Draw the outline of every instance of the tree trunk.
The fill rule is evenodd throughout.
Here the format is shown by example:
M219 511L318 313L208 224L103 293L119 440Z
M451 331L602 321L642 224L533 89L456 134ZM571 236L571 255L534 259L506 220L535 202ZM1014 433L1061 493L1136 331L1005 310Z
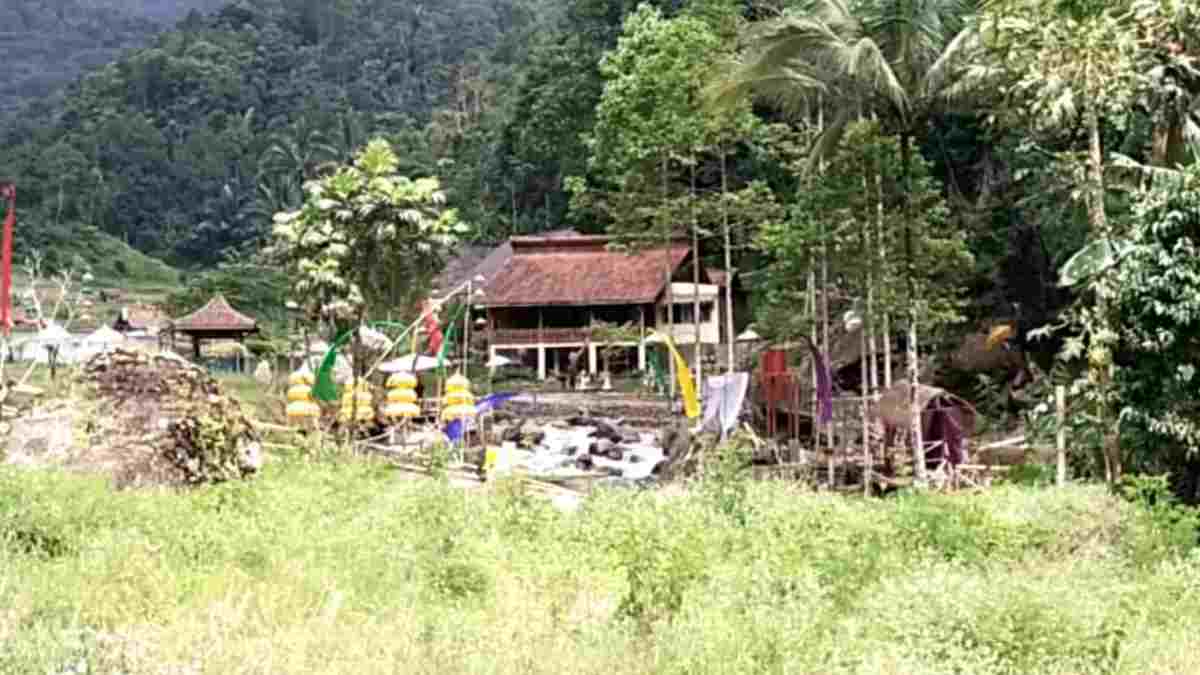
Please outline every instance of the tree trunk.
M912 152L910 135L906 133L901 137L902 168L904 184L904 209L905 271L909 309L908 335L906 355L909 379L910 435L913 447L913 477L915 486L923 486L926 480L924 451L921 424L921 412L917 405L919 382L919 353L917 347L917 333L918 311L915 282L911 202L912 182L911 170Z
M817 305L815 260L810 255L810 259L808 283L808 303L810 311L811 324L810 335L811 342L815 346L819 344L818 321L819 314ZM821 446L820 429L818 421L818 384L817 365L816 360L811 360L811 376L812 386L811 409L813 443L814 453L818 452Z
M1121 480L1122 469L1119 442L1119 420L1112 416L1112 398L1111 375L1114 353L1117 347L1115 327L1110 307L1110 299L1115 293L1110 275L1107 271L1102 274L1095 287L1097 324L1093 327L1092 348L1089 353L1089 378L1099 390L1100 399L1098 415L1102 429L1107 481L1113 486ZM1112 234L1106 211L1103 166L1103 152L1100 134L1098 110L1090 106L1084 115L1089 137L1087 184L1087 205L1093 238L1110 241Z
M876 356L876 321L874 303L875 268L871 262L874 255L871 242L871 229L868 217L862 220L862 251L865 264L864 292L866 297L865 307L863 315L863 341L861 349L861 358L868 364L863 376L862 392L864 397L875 394L878 389L878 366ZM865 199L870 193L868 182L869 166L864 163L863 186ZM879 209L883 204L878 204Z
M1187 148L1183 133L1183 118L1179 113L1171 111L1165 114L1164 118L1156 123L1152 132L1151 165L1157 167L1178 168L1187 162Z
M880 286L886 285L889 280L886 271L886 241L884 228L885 222L882 177L882 161L877 156L875 177L876 199L876 234L878 253L878 282ZM892 372L891 326L889 310L885 307L882 315L881 336L880 334L881 347L884 353L884 374L883 385L885 389L890 389L893 383Z
M732 255L732 246L728 208L726 201L728 187L727 174L726 154L722 146L721 157L721 204L724 245L724 263L726 282L724 291L725 301L725 324L727 344L727 373L732 374L735 369L735 341L736 343L732 289L733 278Z
M673 297L671 259L671 247L672 241L670 224L664 228L665 246L665 259L666 311L669 338L674 340ZM669 353L667 357L669 373L668 384L669 400L673 406L676 387L676 367L674 359ZM669 194L667 169L667 159L665 156L662 160L661 178L662 182L663 200L665 206Z
M829 368L828 357L830 353L829 287L828 244L827 237L829 232L823 231L821 274L822 326L822 335L821 358L825 360L827 369ZM825 426L826 446L829 454L830 483L831 487L836 485L834 470L834 448L833 425L831 420ZM827 374L832 378L832 371Z
M868 338L871 323L872 301L872 267L869 263L863 267L863 282L866 299L866 308L861 318L860 337L860 408L862 447L863 492L865 497L869 497L871 493L871 470L872 460L868 401L873 389L871 377L875 370L873 342L873 334ZM864 218L861 226L862 250L864 260L870 261L871 255L869 219ZM867 174L863 173L864 197L867 193Z
M693 313L694 343L693 356L695 361L693 369L697 393L702 395L703 389L702 371L703 373L702 359L703 349L701 319L701 303L699 287L700 283L700 261L699 234L695 208L696 190L696 160L693 156L690 169L691 189L690 207L692 223L693 291Z
M864 496L871 496L871 485L872 457L871 448L867 381L869 376L868 371L868 366L865 360L860 360L860 373L863 383L860 389L860 408L862 443L862 452L863 484ZM860 335L860 345L864 352L868 349L865 329Z

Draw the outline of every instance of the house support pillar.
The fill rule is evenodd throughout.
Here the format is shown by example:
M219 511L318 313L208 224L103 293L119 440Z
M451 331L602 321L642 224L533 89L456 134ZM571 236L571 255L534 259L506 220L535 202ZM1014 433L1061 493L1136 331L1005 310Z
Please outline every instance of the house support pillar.
M647 370L646 355L646 347L645 312L645 308L639 309L639 339L637 348L638 352L638 370L643 372Z
M537 348L538 358L538 377L540 381L544 381L546 378L546 349L544 344L539 343Z
M588 352L588 362L589 374L593 375L597 374L597 344L589 342L587 346Z

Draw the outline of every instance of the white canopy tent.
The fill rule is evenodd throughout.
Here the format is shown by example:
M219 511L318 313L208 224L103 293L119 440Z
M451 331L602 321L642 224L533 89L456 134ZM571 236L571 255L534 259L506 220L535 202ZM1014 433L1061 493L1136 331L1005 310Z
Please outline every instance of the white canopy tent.
M58 348L58 363L70 363L75 361L80 340L77 336L73 336L59 324L51 322L36 334L14 346L15 357L22 360L31 360L40 363L48 363L51 348Z
M86 360L97 354L110 350L126 341L126 337L120 333L107 326L103 326L81 340L77 352L78 360Z

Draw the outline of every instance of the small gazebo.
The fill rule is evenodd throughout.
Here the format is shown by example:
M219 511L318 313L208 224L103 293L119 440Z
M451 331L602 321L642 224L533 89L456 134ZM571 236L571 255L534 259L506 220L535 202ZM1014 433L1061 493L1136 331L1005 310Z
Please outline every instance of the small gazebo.
M201 355L201 345L204 340L226 340L231 339L243 343L247 335L257 333L259 329L257 321L233 309L222 295L218 294L202 307L189 315L170 321L169 328L173 345L176 334L181 333L192 339L194 358L199 359Z

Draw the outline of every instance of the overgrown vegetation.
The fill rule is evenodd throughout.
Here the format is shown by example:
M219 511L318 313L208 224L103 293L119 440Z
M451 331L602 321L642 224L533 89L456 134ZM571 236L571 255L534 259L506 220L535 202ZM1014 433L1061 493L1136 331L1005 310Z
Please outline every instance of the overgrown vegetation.
M402 481L385 464L317 462L295 458L271 462L259 479L178 493L147 491L112 493L99 478L0 469L0 672L184 672L213 673L303 672L682 673L1099 673L1194 672L1200 665L1200 559L1195 550L1195 519L1166 504L1151 508L1108 496L1098 487L1052 490L1000 487L985 494L862 500L806 493L783 484L742 482L737 511L705 489L671 497L650 492L600 492L578 512L564 515L510 483L469 498L440 481Z

